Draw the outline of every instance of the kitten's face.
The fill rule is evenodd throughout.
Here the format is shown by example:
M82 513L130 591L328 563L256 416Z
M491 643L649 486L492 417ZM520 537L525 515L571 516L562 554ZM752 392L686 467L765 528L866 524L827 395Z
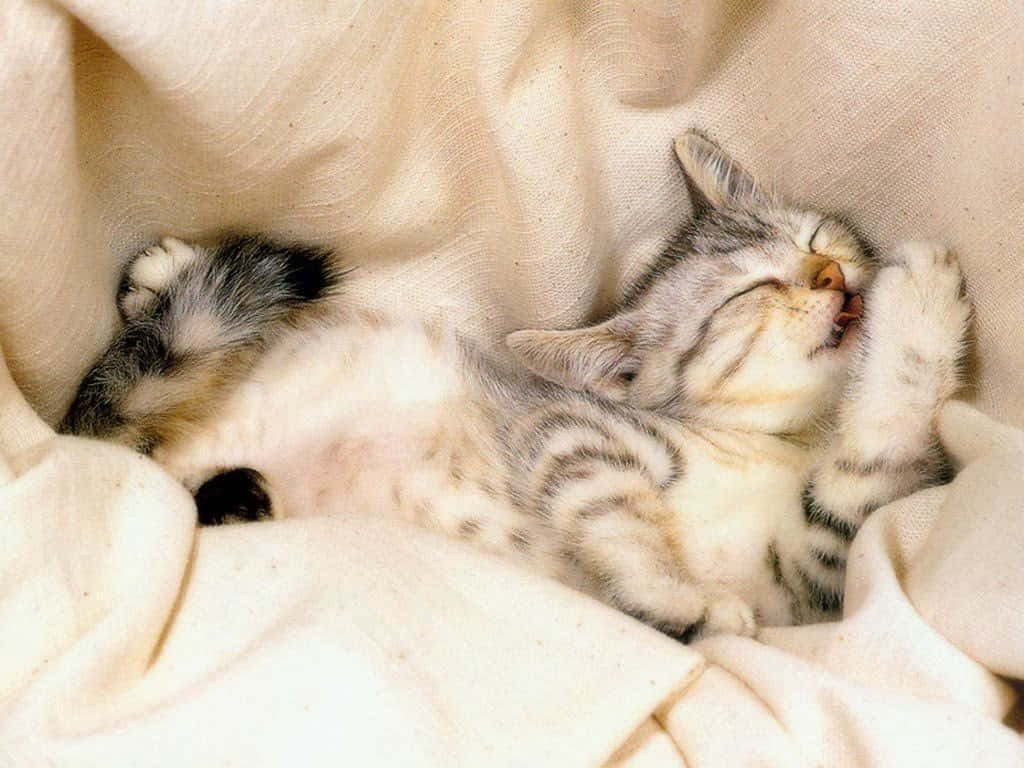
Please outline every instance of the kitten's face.
M510 335L509 344L535 372L563 384L643 407L681 412L703 411L736 426L775 431L799 431L835 404L853 350L862 293L873 272L864 246L845 225L827 216L777 205L761 192L751 178L703 136L689 133L676 148L703 210L644 277L619 313L598 326L569 332L526 331Z
M813 213L790 210L765 210L756 214L764 226L761 236L741 249L724 254L699 256L716 276L720 302L703 305L705 317L694 336L683 319L662 350L657 343L640 352L641 364L631 386L633 400L650 408L661 398L676 396L666 390L666 367L674 357L676 393L688 403L715 409L725 418L741 416L740 422L761 428L798 430L832 406L844 381L845 370L852 354L861 307L860 295L872 275L864 251L853 234L838 222ZM713 228L722 227L721 212L699 226L698 237L714 238ZM673 291L652 291L650 311L658 307L671 313L665 301ZM677 307L700 314L701 304ZM666 274L667 289L675 281Z

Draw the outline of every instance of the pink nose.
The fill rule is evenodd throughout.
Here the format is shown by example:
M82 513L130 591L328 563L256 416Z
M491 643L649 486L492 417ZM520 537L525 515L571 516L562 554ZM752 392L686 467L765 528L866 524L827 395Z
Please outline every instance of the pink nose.
M845 280L840 266L834 261L830 261L816 276L814 282L814 288L821 289L843 291L845 290Z

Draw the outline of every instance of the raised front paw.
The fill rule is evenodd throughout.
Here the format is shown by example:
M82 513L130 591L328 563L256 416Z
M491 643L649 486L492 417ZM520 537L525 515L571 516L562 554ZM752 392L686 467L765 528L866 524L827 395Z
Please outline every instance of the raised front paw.
M965 349L967 332L972 312L959 262L949 249L939 244L924 242L906 242L896 248L877 276L866 304L867 320L870 342L868 354L884 360L890 371L906 368L905 378L912 379L919 373L929 373L939 377L940 396L947 396L958 387L958 362Z
M172 237L165 237L157 244L149 247L138 254L126 264L119 289L117 303L124 320L131 320L148 312L155 306L160 295L188 265L192 263L202 251L198 248Z
M889 304L889 310L894 309L893 304L904 308L903 315L907 321L924 319L931 323L930 330L947 330L947 336L959 337L965 331L971 315L971 306L966 293L966 283L958 260L951 250L938 243L913 241L900 244L890 255L889 262L878 274L875 288L876 298Z

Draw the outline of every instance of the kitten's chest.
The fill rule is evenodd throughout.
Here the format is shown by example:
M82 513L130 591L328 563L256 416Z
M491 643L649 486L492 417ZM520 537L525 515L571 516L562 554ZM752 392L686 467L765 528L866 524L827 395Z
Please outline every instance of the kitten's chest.
M809 455L806 447L768 436L705 431L688 436L683 447L688 466L685 476L666 492L665 500L673 512L673 539L693 577L715 583L730 584L742 589L743 583L753 586L762 579L767 549L772 542L799 535L802 529L800 496L809 466Z

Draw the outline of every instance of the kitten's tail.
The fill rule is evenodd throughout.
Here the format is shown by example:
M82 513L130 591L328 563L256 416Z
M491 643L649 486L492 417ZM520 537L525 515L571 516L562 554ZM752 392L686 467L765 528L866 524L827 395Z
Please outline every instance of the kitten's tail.
M315 310L334 294L344 274L330 251L313 247L280 244L258 236L233 237L208 250L169 238L139 254L126 266L118 301L126 324L83 381L59 431L108 438L146 452L198 421L251 367L258 355L282 332L317 314Z

